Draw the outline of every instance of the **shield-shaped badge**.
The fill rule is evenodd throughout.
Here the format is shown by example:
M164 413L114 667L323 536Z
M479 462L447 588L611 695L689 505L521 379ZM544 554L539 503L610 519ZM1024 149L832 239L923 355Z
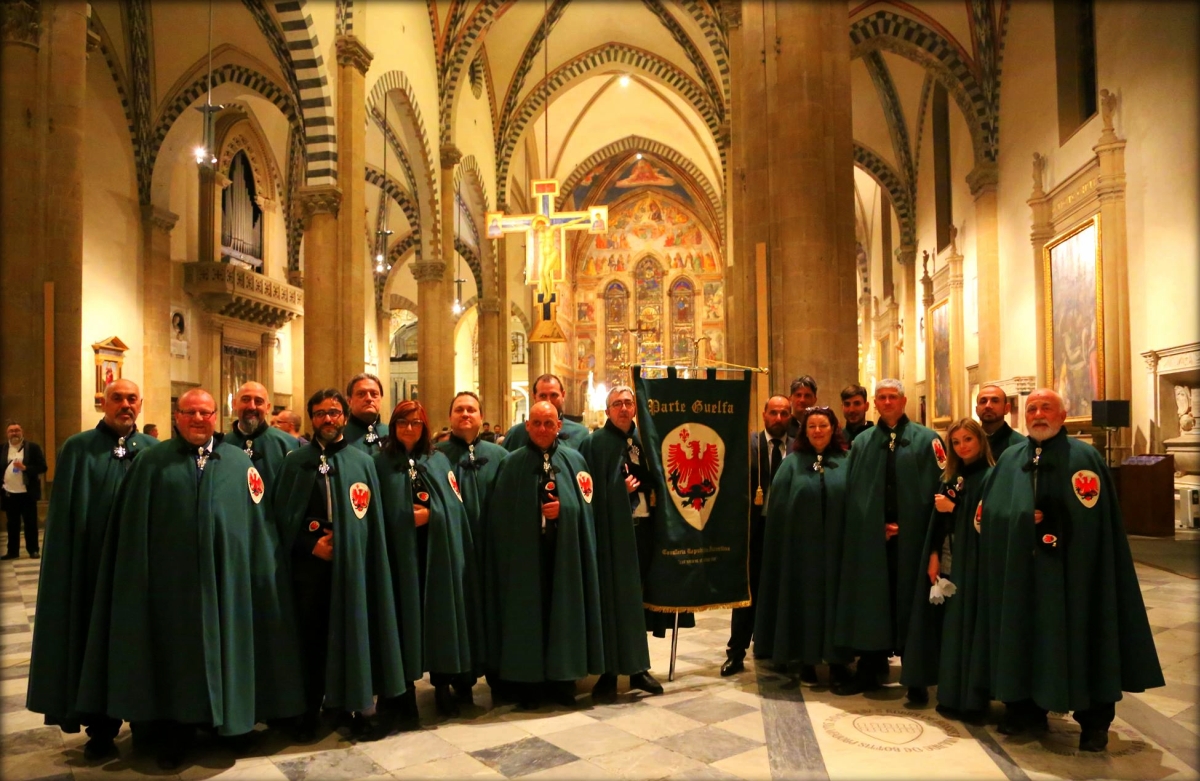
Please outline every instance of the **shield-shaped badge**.
M937 439L933 439L932 446L936 461L939 468L944 470L947 465L947 454L941 441Z
M369 487L365 483L357 482L349 487L349 496L353 511L356 517L360 519L364 518L368 509L371 495Z
M685 521L698 531L703 529L711 513L720 489L720 479L725 463L725 444L714 429L699 423L685 423L675 428L663 438L661 450L669 496Z
M255 504L260 503L264 495L265 491L264 481L256 468L252 466L248 470L247 477L249 492Z
M309 522L308 528L310 532L315 532L319 530L321 526L320 522L316 520L313 520Z
M1079 500L1086 508L1091 509L1097 504L1101 490L1100 478L1095 472L1088 470L1079 470L1072 477L1072 486L1075 494Z
M577 474L577 483L586 502L590 504L592 500L594 489L593 479L589 473L585 472L581 472Z
M462 497L456 477L453 471L449 471L448 474L448 481L461 503L462 501Z

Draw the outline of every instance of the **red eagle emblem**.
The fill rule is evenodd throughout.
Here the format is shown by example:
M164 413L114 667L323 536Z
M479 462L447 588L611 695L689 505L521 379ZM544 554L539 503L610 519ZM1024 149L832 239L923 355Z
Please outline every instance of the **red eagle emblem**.
M668 449L667 468L667 477L673 491L681 498L692 505L698 512L717 491L717 482L720 472L720 458L717 446L711 443L703 446L697 441L689 441L689 432L685 430L678 434L682 444L671 444Z
M1056 547L1058 539L1055 535L1049 534L1045 534L1042 538L1042 542L1047 545L1051 547Z
M356 516L360 519L364 517L368 509L371 495L370 489L365 483L357 482L352 485L349 490L349 495L352 508Z
M249 492L255 504L260 503L264 495L265 491L264 481L256 468L252 466L248 469L247 479Z
M940 468L945 469L947 462L947 454L941 441L937 439L933 439L932 445L936 461L939 467Z
M1089 509L1095 506L1098 501L1101 491L1101 484L1099 475L1089 470L1079 470L1072 477L1072 485L1074 492L1081 503Z
M581 472L577 474L577 482L581 492L586 502L590 504L592 500L594 486L592 476L586 472Z
M453 471L449 471L448 474L448 482L461 502L462 502L462 498L457 479Z
M310 522L308 528L310 532L315 532L320 529L321 525L319 521L314 520Z
M420 491L416 494L419 501L425 502L429 500L429 493L424 491Z

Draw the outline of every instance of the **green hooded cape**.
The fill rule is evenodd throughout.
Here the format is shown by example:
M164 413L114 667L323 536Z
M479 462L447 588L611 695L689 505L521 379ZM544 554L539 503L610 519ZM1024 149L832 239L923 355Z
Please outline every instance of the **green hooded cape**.
M411 677L423 670L438 673L472 672L482 666L484 638L479 569L471 530L449 461L442 453L436 451L413 460L430 494L424 589L418 587L417 535L414 523L412 488L408 456L381 452L374 457L382 492L386 532L394 582L404 581L406 587L397 594L405 668ZM420 651L413 660L410 650L414 637Z
M488 503L493 493L495 481L501 463L509 453L502 446L476 438L474 445L474 459L472 459L469 445L453 433L449 438L437 444L436 448L445 455L453 466L458 482L463 504L471 530L478 567L481 573L485 541L484 534L484 524Z
M589 429L584 425L560 416L561 428L558 438L560 443L577 451L589 435ZM505 435L502 446L511 454L527 444L530 440L524 422L513 424Z
M349 415L343 433L343 438L350 444L371 456L380 451L389 433L387 424L380 418L372 424L366 424L353 415ZM368 435L373 432L375 436L375 442L367 442Z
M531 445L510 454L501 464L495 491L503 500L490 503L486 524L488 544L485 549L485 583L488 665L506 681L529 682L574 680L605 671L592 506L580 486L580 478L589 485L586 461L577 451L556 445L551 456L560 504L549 626L543 626L543 599L539 561L541 507L538 492L538 475L542 474L543 452Z
M596 549L603 629L605 672L622 675L636 674L651 669L646 635L638 544L630 499L625 483L626 436L613 426L607 425L596 430L582 443L580 450L594 479L592 510L595 525ZM628 436L637 436L632 428Z
M300 447L296 439L287 433L263 423L258 430L249 437L242 435L235 422L230 433L226 435L225 441L245 451L247 440L252 441L250 458L263 477L266 485L268 501L273 501L275 486L285 458Z
M782 664L793 662L808 664L850 662L849 656L835 648L833 631L842 541L842 524L848 467L845 453L828 448L822 458L823 473L814 469L817 459L814 453L800 450L783 459L770 486L754 632L755 654Z
M1064 429L1042 444L1038 467L1031 464L1040 444L1030 439L1007 449L984 483L981 516L982 610L976 642L985 653L977 653L980 679L990 681L992 697L1007 702L1030 699L1048 711L1067 712L1120 700L1123 691L1138 692L1165 685L1123 525L1115 486L1098 450L1067 436ZM1033 523L1034 508L1044 511L1042 524ZM1057 548L1042 541L1046 535L1057 536ZM1034 476L1038 483L1035 503Z
M281 474L274 508L283 552L291 552L297 536L305 527L306 511L317 478L329 480L334 548L325 685L325 706L359 712L371 706L374 696L391 697L405 692L406 681L384 522L380 490L373 460L357 447L347 446L327 458L332 470L324 478L318 471L322 449L314 442L286 458ZM370 494L361 519L352 505L352 487L361 502L364 485ZM407 587L415 593L415 576Z
M197 478L196 449L179 436L145 451L135 461L118 492L105 539L79 695L79 710L131 721L163 720L215 726L223 736L249 732L257 721L294 716L304 711L293 613L287 588L281 589L280 549L265 512L265 488L250 460L239 448L221 442L218 434L202 474Z
M881 423L859 434L851 447L848 463L843 549L836 617L835 642L839 647L860 651L902 651L906 640L913 593L919 577L923 577L927 566L919 561L933 507L933 497L938 487L945 457L942 442L933 431L902 416L895 431L898 518L900 529L897 546L896 616L891 617L885 532L885 470L891 430Z
M37 601L38 617L34 627L26 708L46 715L45 724L62 726L68 732L79 732L80 715L76 703L104 537L110 512L119 487L136 456L159 442L155 438L135 431L123 441L124 453L117 455L119 435L102 421L93 429L69 437L60 451L47 515Z
M962 486L958 489L953 513L945 514L934 511L926 537L921 560L927 567L937 525L949 520L952 526L950 573L942 576L956 585L956 592L939 606L929 602L931 584L926 573L918 577L912 600L912 610L900 682L907 686L937 686L937 698L941 705L960 711L982 710L989 702L985 686L982 690L971 677L980 592L979 535L974 526L975 513L981 497L983 485L990 470L982 456L978 461L961 469Z
M989 444L992 456L994 460L998 460L1004 451L1010 447L1023 444L1027 438L1019 432L1015 430L1005 421L998 430L993 434L988 436Z

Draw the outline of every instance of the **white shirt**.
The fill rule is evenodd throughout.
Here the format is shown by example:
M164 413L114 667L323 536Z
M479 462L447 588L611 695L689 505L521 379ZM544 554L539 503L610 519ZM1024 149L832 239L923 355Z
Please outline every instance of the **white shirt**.
M3 485L5 491L9 493L23 493L27 491L24 479L24 472L13 469L12 462L18 460L23 462L24 448L22 443L21 449L15 448L9 443L7 454Z

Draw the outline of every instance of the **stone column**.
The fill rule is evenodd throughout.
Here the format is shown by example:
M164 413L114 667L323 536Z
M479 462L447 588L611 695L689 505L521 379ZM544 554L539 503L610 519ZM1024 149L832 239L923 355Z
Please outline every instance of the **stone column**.
M1038 333L1042 333L1040 324L1044 322L1045 314L1045 298L1044 294L1046 282L1043 255L1045 245L1054 235L1051 198L1043 190L1043 175L1046 159L1036 152L1033 156L1033 174L1034 186L1030 198L1027 202L1032 211L1031 246L1032 244L1035 285L1035 310ZM1047 370L1047 359L1044 339L1040 338L1036 340L1036 383L1038 388L1046 387L1051 382Z
M258 366L260 376L259 381L265 386L268 402L274 408L276 351L275 344L278 337L276 331L270 330L261 335Z
M956 420L969 414L970 407L968 405L969 391L964 362L964 297L963 258L952 237L951 251L947 258L948 269L950 334L951 401L952 419ZM956 236L956 231L952 226L951 237Z
M291 351L292 387L292 410L301 416L303 427L307 428L308 422L306 409L307 393L307 388L305 384L305 340L304 336L306 317L300 316L293 319L291 325ZM287 277L289 283L304 290L304 279L302 274L298 271L293 270L288 272Z
M224 394L237 389L222 389L223 373L222 359L223 355L223 323L220 316L205 312L199 319L199 338L196 346L199 351L200 377L200 387L209 392L215 399L219 417L224 421L226 400Z
M919 421L924 425L932 427L933 411L933 398L929 394L933 372L932 327L930 316L930 309L934 303L933 281L928 271L929 253L926 249L923 259L923 275L921 279L922 299L922 315L925 325L925 376L926 398L926 417ZM916 407L919 415L919 398ZM907 407L913 407L912 400ZM906 392L910 391L906 386Z
M274 230L275 217L278 207L276 201L262 196L256 196L255 200L262 212L260 219L261 223L261 243L264 259L263 274L276 278L286 278L286 264L287 260L286 253L281 257L272 256L273 263L268 263L266 257L271 254L269 250L275 237ZM275 263L280 263L283 267L284 273L278 273L274 267Z
M508 355L507 351L497 350L503 330L500 315L501 308L499 300L491 298L481 300L478 305L479 353L480 366L479 370L480 394L485 410L500 409L502 396L501 391L500 364Z
M896 260L903 266L904 293L901 313L903 318L903 352L899 368L900 378L905 385L907 396L906 414L913 420L917 419L919 412L919 400L915 392L918 370L917 358L919 334L917 308L918 293L915 270L915 264L917 249L916 245L902 245L895 250Z
M326 325L337 329L340 348L338 359L338 382L335 387L344 387L350 377L363 371L366 349L367 323L375 321L368 311L373 302L368 293L370 264L363 216L367 209L364 178L366 119L365 110L365 75L374 56L355 35L339 35L335 40L338 69L337 112L338 146L338 180L343 200L339 221L340 281L337 289L338 316Z
M420 397L423 404L434 407L449 402L449 397L453 392L453 350L452 339L453 329L450 320L450 305L445 299L445 277L447 264L440 261L423 261L411 264L411 270L418 287L417 309L418 323L418 378ZM443 357L449 343L451 359L447 362Z
M0 180L7 184L0 192L0 328L0 333L20 334L20 338L0 339L0 404L4 417L20 420L29 439L45 443L44 410L42 403L44 376L43 264L29 262L44 257L42 252L40 150L45 123L41 114L38 68L41 13L37 4L26 2L4 2L0 7Z
M231 184L231 180L211 164L205 163L198 166L199 172L199 193L198 246L199 260L203 262L220 262L222 258L221 252L222 206L223 190Z
M982 163L966 177L975 203L976 224L975 229L977 276L978 356L979 377L983 384L1001 379L1001 337L1003 332L1000 300L1000 264L998 234L997 168L995 163ZM968 414L965 409L956 414Z
M837 4L765 0L763 4L743 3L742 34L747 50L733 81L742 91L746 128L741 145L746 175L740 243L745 248L766 244L768 276L766 301L754 301L755 310L766 305L769 318L770 370L776 387L801 371L815 376L823 387L838 388L857 379L856 296L853 194L853 145L851 121L849 23L845 8Z
M143 315L143 375L141 389L144 401L140 420L168 426L160 431L168 432L171 412L170 343L171 261L170 233L178 219L178 215L151 205L144 205L142 209L143 257L142 311Z
M452 144L440 148L440 256L443 263L443 284L432 292L437 296L435 307L430 310L440 336L431 346L436 357L432 366L420 362L421 380L421 398L435 406L448 405L455 390L455 345L453 336L455 323L452 309L456 288L454 283L457 255L454 244L455 238L456 193L453 171L463 157L461 151ZM431 389L427 382L430 367L437 376ZM427 388L438 391L438 395L427 395Z
M501 426L503 432L511 422L511 404L512 384L510 335L511 329L511 306L509 297L508 254L509 242L503 237L495 241L494 248L496 267L498 322L493 344L498 360L497 370L498 394L490 409L485 407L485 413L494 427ZM497 210L507 213L507 203L497 203Z
M304 261L303 288L305 292L305 314L303 318L303 388L307 394L329 387L343 389L348 378L343 376L343 349L339 334L341 319L338 228L338 215L343 195L335 185L299 187L299 200L304 223Z
M383 382L383 395L380 406L381 414L390 419L390 414L398 400L391 396L392 383L390 372L390 338L391 312L384 305L379 294L376 298L376 340L377 374Z

